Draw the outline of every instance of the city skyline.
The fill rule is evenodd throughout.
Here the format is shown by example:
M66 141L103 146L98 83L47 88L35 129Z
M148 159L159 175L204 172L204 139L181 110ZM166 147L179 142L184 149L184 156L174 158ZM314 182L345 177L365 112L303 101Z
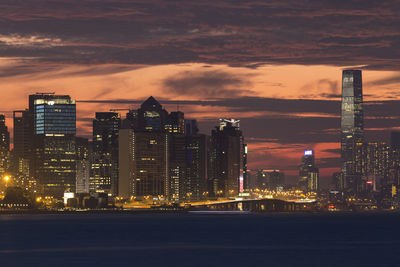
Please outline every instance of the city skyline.
M340 89L342 69L359 68L363 70L366 136L370 139L388 138L390 130L399 127L397 110L399 81L398 30L399 19L395 12L400 8L395 1L359 5L356 0L342 4L326 0L311 6L301 2L281 4L277 0L266 3L262 1L243 2L233 5L228 1L176 4L161 4L157 1L100 1L95 5L90 1L70 1L46 5L40 1L22 6L9 1L2 2L3 20L0 34L1 50L0 59L2 98L0 111L6 113L8 129L12 132L11 111L25 108L26 95L41 91L54 91L58 94L68 94L77 100L78 136L91 136L90 121L94 116L93 110L106 111L112 108L136 106L152 94L170 111L176 110L178 105L188 118L198 118L200 131L208 134L220 117L239 118L249 147L249 169L275 168L284 170L286 175L295 181L302 150L315 149L322 181L328 181L340 165ZM172 17L161 10L168 10L181 15Z
M290 151L289 160L278 164L274 161L262 160L256 162L249 160L249 170L256 174L257 169L279 169L284 172L288 179L289 184L297 184L298 176L298 167L300 164L300 158L304 150L313 149L317 151L318 156L316 159L317 165L322 166L321 177L323 189L331 184L332 174L340 170L341 166L340 159L340 101L341 95L337 95L338 100L328 100L328 102L323 100L297 99L267 99L270 104L278 104L283 103L288 104L301 101L307 102L318 107L322 107L326 104L329 104L327 110L322 111L322 119L336 118L339 124L336 135L337 139L338 140L327 142L338 146L326 149L322 146L327 143L319 142L296 144L293 148L289 149L283 144L274 144L277 146L261 147L261 151L275 150ZM97 113L113 111L118 111L121 115L125 115L126 110L138 108L146 98L137 100L125 99L118 99L109 101L99 100L76 100L77 110L77 136L88 138L91 140L93 135L91 121L95 118ZM184 109L191 106L216 106L220 105L233 106L238 102L238 99L222 99L205 101L187 100L174 100L168 99L160 102L170 111L174 110L185 112L186 118L198 120L200 125L199 129L201 133L209 134L218 122L219 118L224 117L216 115L215 120L209 118L204 122L200 112L186 113ZM400 127L392 127L385 129L365 129L366 139L370 139L374 141L385 141L389 144L389 136L391 131L400 129ZM84 104L105 103L109 105L108 108L103 107L98 110L92 110L93 117L83 118L83 121L89 121L85 124L82 124L82 118L79 118L79 103ZM382 105L381 103L375 101L371 105L368 101L364 101L364 112L374 117L374 110L368 110L368 107ZM259 139L263 139L263 137L255 138L246 136L246 142L250 145L250 149L259 143ZM10 139L13 140L13 125L10 117L6 116L6 124L10 132ZM263 102L263 99L248 97L243 100L252 103L259 104ZM252 121L253 118L244 118L242 121L246 128L241 127L247 133L246 129L252 127L247 120ZM322 138L332 139L332 133L336 129L330 129L330 132L324 133L328 136ZM258 158L259 149L258 151L251 151L250 158ZM326 158L323 154L334 154L334 158ZM326 159L330 160L329 167L324 167ZM378 113L386 113L383 107L379 108ZM307 108L307 112L311 114L315 112L311 108ZM195 116L200 114L200 118L189 117L191 114ZM336 105L338 109L336 111L331 108ZM126 107L119 111L118 107ZM8 114L15 111L2 112ZM230 111L222 114L232 114ZM67 90L62 94L68 94ZM227 103L231 100L234 103ZM269 140L269 144L274 143ZM293 109L299 109L297 106ZM240 114L234 113L240 117Z
M1 230L0 261L5 266L236 266L394 266L400 259L397 252L400 241L400 43L400 0L204 0L196 1L130 0L0 0L0 226Z

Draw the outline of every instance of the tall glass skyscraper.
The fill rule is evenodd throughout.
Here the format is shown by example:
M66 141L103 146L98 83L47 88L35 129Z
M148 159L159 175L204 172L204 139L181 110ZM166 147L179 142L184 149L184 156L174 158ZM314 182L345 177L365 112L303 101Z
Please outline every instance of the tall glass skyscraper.
M361 70L343 70L342 79L342 92L341 115L341 148L342 170L344 177L346 191L357 191L357 186L358 176L356 172L354 158L355 160L355 145L364 141L363 116L363 106L362 83L362 75Z
M93 147L90 180L90 191L109 193L115 195L118 193L118 136L121 125L120 113L110 112L96 112L96 117L93 121Z
M210 179L212 183L210 192L215 196L225 196L227 197L236 195L243 190L245 183L243 175L245 157L243 157L244 149L244 138L239 125L241 120L231 119L220 119L219 124L212 132L211 141L212 150L211 153L210 163L212 170Z
M61 196L66 189L75 192L75 181L76 163L75 159L76 153L75 145L76 123L76 102L67 95L56 95L53 93L38 93L29 96L29 111L32 115L33 121L33 135L32 133L33 148L31 157L33 161L33 175L38 181L44 194L54 196Z

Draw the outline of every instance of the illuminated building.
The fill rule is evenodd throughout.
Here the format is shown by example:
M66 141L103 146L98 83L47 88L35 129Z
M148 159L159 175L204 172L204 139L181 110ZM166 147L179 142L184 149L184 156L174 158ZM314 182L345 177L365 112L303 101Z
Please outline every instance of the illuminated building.
M220 123L212 132L211 140L212 144L210 164L212 169L211 179L211 191L214 196L233 196L238 194L241 191L240 184L243 178L243 145L244 145L242 132L239 127L239 120L231 119L220 119Z
M33 116L33 152L32 157L33 175L38 181L44 194L48 195L61 197L66 189L75 191L75 181L76 163L75 159L76 153L75 143L76 123L76 106L75 101L69 95L56 95L52 93L38 93L29 96L29 111Z
M89 193L90 171L90 147L89 140L85 138L80 137L76 137L76 193Z
M315 158L314 151L312 150L305 150L303 155L301 164L299 167L299 178L298 185L301 190L308 192L317 192L319 188L319 170L315 165Z
M134 196L143 197L147 196L158 197L165 197L169 195L169 135L162 132L136 132L132 129L121 129L120 134L119 154L120 156L119 168L120 176L120 190L119 195L123 197Z
M13 111L13 149L11 153L11 167L10 165L11 172L14 178L14 185L25 189L31 192L38 190L37 185L37 181L33 178L34 173L31 166L33 161L32 157L35 155L32 153L33 145L33 114L30 113L28 109L24 110L18 111Z
M188 199L192 201L196 201L207 198L209 194L207 186L207 182L209 174L209 169L210 145L211 141L209 136L203 134L199 134L195 133L197 134L186 135L187 157L187 169L185 183L185 190Z
M390 185L394 182L389 180L390 176L390 171L392 164L392 155L390 147L387 143L383 142L365 142L363 143L357 143L355 147L355 167L356 173L360 174L361 178L362 178L357 185L357 191L360 192L364 191L373 185L374 191L379 191L384 185Z
M185 199L186 195L185 184L187 168L187 149L186 151L187 142L185 135L174 134L170 134L169 151L168 155L169 157L169 171L170 169L169 178L169 193L168 197L173 201L178 202L181 200ZM188 192L190 196L190 192Z
M239 192L242 193L249 190L249 184L248 171L247 167L248 151L247 144L244 144L244 139L242 136L241 141L241 156L242 158L240 162L240 168L239 187Z
M141 108L138 108L136 118L137 122L135 126L134 130L141 132L158 132L163 131L168 118L168 112L162 108L161 104L151 96L146 101L142 103Z
M344 186L343 173L341 172L334 172L332 176L332 183L335 189L339 191L343 191L344 190Z
M26 110L16 111L13 112L13 147L11 165L12 171L15 176L20 176L26 178L33 176L33 172L30 171L32 160L33 152L32 154L33 136L33 115L27 108Z
M168 116L167 122L164 127L166 133L170 133L169 152L169 167L170 171L169 176L169 194L168 198L173 201L176 202L182 201L186 197L185 182L186 178L187 154L186 147L185 126L184 112L176 111L178 112L171 112Z
M118 192L118 196L126 198L135 195L135 184L136 180L134 171L136 166L134 146L134 133L133 129L121 129L119 132L119 163L119 180L118 185L119 187Z
M268 179L267 181L267 176L264 172L263 169L258 169L255 176L256 186L256 188L261 190L265 190L267 189Z
M91 160L90 183L90 190L96 192L117 195L118 185L118 134L121 124L120 114L113 112L96 112L96 116L93 122L93 132L92 153Z
M1 114L0 115L0 177L1 177L5 174L8 169L9 165L10 145L10 138L8 129L5 123L5 116Z
M176 135L184 135L185 133L185 124L184 113L179 111L175 112L171 112L168 116L168 118L167 122L164 127L166 131L167 132Z
M277 188L283 187L285 183L284 180L284 173L279 170L266 170L258 169L256 175L256 180L257 188L261 190L277 190Z
M171 197L172 193L170 194L171 188L170 173L180 166L178 164L174 170L170 164L171 157L170 152L171 146L171 138L170 134L166 133L165 126L168 119L168 112L162 108L161 104L152 97L149 97L141 106L137 111L131 111L127 114L126 123L124 120L124 129L120 130L121 139L119 147L120 149L119 153L121 161L119 165L120 177L120 190L122 190L119 195L124 197L133 196L143 197L148 196L164 198ZM177 158L181 155L173 155ZM180 188L179 182L177 187Z
M360 70L343 70L342 81L342 92L341 115L341 149L342 171L344 176L345 186L345 190L356 192L360 178L359 173L356 172L355 167L354 153L355 145L364 141L363 112L362 74Z
M391 134L390 145L391 143L391 166L390 175L394 185L400 185L400 132L396 131L392 131Z

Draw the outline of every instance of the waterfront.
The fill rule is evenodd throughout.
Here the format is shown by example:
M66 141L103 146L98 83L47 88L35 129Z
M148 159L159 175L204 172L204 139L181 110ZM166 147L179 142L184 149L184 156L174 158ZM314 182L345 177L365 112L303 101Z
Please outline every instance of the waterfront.
M400 223L400 213L338 213L310 214L301 213L291 214L263 214L245 213L241 214L187 213L150 214L72 214L0 215L0 260L6 266L174 266L389 266L400 260L398 249L400 242L400 233L397 228Z

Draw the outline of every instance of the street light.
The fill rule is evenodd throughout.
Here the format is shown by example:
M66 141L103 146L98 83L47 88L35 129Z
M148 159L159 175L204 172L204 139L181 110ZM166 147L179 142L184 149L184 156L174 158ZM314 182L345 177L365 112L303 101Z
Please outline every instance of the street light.
M4 182L5 180L6 186L7 188L8 186L8 181L10 180L10 176L9 175L5 175L3 178Z

